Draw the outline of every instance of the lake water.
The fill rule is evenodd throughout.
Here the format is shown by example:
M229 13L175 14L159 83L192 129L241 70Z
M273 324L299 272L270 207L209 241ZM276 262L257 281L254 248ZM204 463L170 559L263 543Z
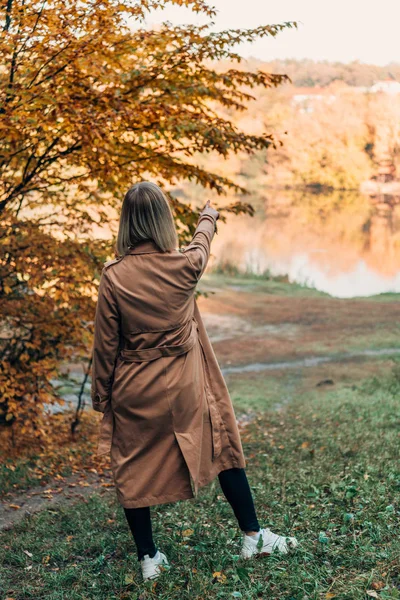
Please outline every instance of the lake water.
M378 197L363 196L357 193L311 194L296 195L279 192L268 192L266 197L256 208L256 216L242 215L238 216L228 215L226 223L218 221L218 233L214 238L212 250L212 265L231 264L240 270L261 274L267 270L273 275L287 275L290 281L310 286L337 297L367 296L387 292L400 292L400 197L382 195Z

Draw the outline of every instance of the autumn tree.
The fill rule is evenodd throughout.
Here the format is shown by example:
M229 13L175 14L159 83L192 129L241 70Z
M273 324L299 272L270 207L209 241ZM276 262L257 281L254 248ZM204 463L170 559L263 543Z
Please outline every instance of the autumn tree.
M40 439L47 432L42 407L58 398L52 383L61 362L90 356L93 318L99 274L104 260L113 255L113 239L99 239L98 230L107 223L111 228L125 191L136 181L147 178L165 187L187 179L223 194L227 189L244 192L234 182L196 164L197 153L215 153L222 158L237 152L249 153L269 147L274 141L269 132L249 136L218 114L218 106L245 111L253 88L277 86L287 77L243 68L234 47L241 42L274 35L295 23L261 26L251 30L212 31L210 26L174 26L165 22L158 30L146 30L143 21L148 11L170 4L184 5L213 19L215 9L202 0L7 0L2 4L0 50L0 208L1 218L0 293L2 309L0 341L0 384L1 420L28 436L33 423L33 434ZM199 213L170 196L182 244L192 232ZM228 59L233 66L220 73L215 67L215 60ZM224 209L235 212L252 210L248 204L234 203Z

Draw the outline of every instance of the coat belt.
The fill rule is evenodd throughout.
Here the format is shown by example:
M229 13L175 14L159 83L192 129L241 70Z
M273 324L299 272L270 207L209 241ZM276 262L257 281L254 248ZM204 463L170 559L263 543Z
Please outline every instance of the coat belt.
M184 343L167 346L162 346L147 348L139 350L129 349L129 342L126 342L124 347L120 351L120 356L122 360L129 362L146 362L154 360L164 356L174 356L182 354L190 350L196 342L197 338L197 323L193 318L190 336Z
M174 345L153 347L139 350L135 350L125 347L120 350L120 357L123 361L132 362L148 362L159 358L163 356L175 356L188 352L195 344L198 339L203 355L206 370L205 377L205 387L206 397L208 405L212 431L213 449L213 457L216 458L221 454L222 447L220 425L221 417L213 394L210 388L210 375L208 367L206 354L198 334L199 331L197 322L193 317L192 322L192 326L189 338L182 343ZM114 417L111 405L111 401L109 401L106 406L100 426L100 431L97 455L109 453L111 449L114 426Z

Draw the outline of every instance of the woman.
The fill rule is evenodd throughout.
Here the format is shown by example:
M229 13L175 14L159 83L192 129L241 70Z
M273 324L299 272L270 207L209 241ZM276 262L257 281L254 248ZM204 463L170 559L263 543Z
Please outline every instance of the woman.
M245 462L239 433L229 393L200 315L195 297L196 286L206 267L219 213L207 202L200 214L193 238L188 246L179 249L176 229L168 200L158 186L147 181L133 186L126 194L122 206L117 243L118 258L105 263L101 276L95 320L91 395L93 408L104 414L101 422L98 455L110 452L112 472L118 500L123 508L135 541L144 579L156 578L169 561L153 542L149 506L197 497L198 489L217 477L243 532L242 557L249 558L257 553L270 553L275 549L287 553L289 546L297 545L296 539L279 536L259 526L245 470Z

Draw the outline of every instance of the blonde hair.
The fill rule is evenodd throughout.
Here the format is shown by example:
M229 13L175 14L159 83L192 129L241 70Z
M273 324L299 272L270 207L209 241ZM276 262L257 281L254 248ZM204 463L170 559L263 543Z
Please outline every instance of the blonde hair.
M144 181L133 185L125 195L122 205L116 247L117 253L121 256L126 254L130 247L135 245L142 241L152 239L163 252L170 251L178 247L178 238L171 208L168 200L163 192L156 184Z

